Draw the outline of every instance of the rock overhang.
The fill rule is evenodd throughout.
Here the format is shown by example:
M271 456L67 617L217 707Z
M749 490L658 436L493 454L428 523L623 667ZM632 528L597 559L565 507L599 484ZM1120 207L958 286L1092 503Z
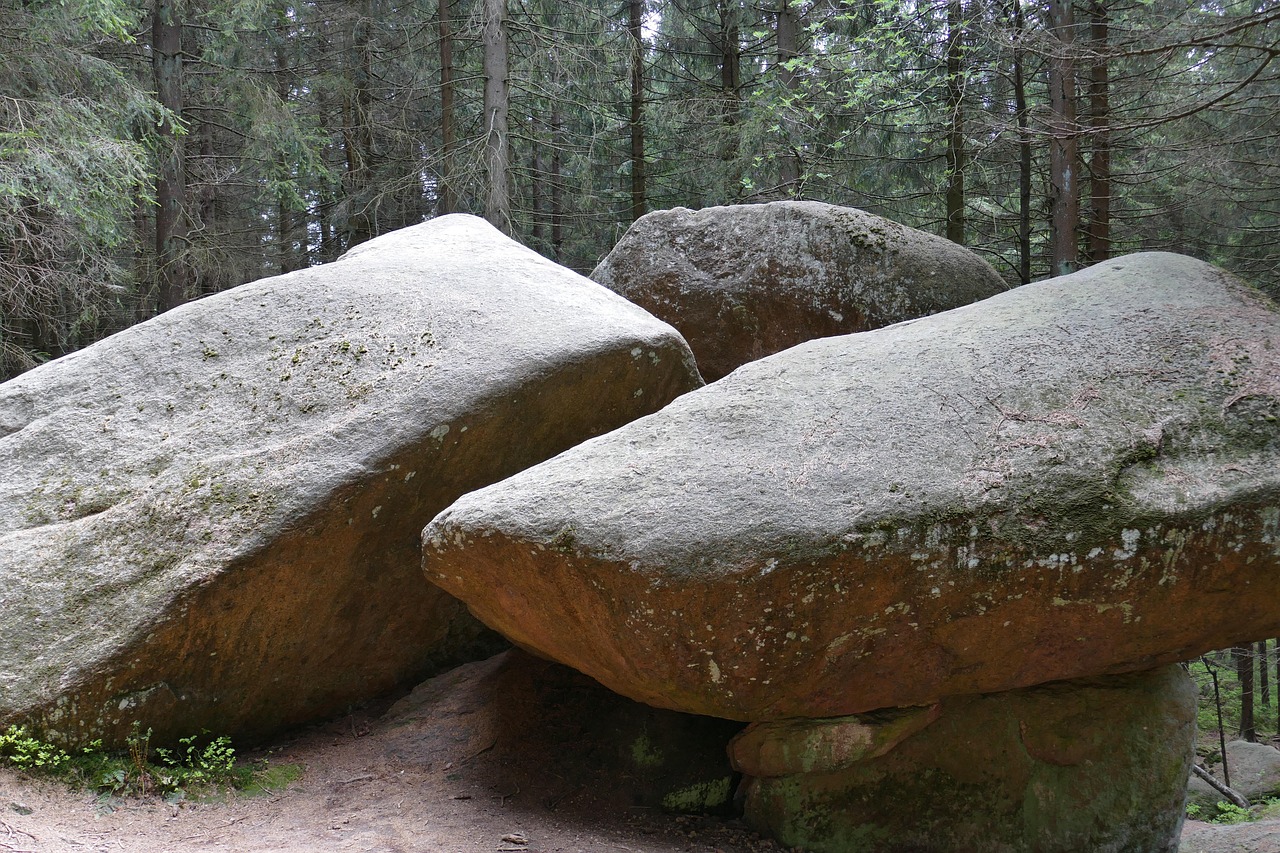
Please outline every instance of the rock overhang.
M1274 576L1280 480L1276 467L1280 323L1268 300L1204 263L1154 252L1131 257L945 313L854 336L813 341L743 368L655 414L458 502L424 530L427 574L516 641L572 665L635 699L682 710L751 720L844 714L934 701L943 695L1004 690L1052 680L1148 668L1280 629L1280 582Z

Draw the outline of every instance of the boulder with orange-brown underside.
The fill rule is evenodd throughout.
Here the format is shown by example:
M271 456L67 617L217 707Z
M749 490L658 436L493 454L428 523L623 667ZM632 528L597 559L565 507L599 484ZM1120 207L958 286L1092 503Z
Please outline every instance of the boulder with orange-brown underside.
M812 341L749 365L649 416L455 502L424 529L424 566L429 578L465 601L477 616L521 645L577 668L618 692L656 706L741 720L842 716L880 708L928 704L950 695L992 693L1058 680L1147 669L1280 631L1280 312L1261 294L1216 268L1183 256L1149 252L1105 262L1080 273L1020 288L967 307L857 335Z
M449 216L379 237L352 250L336 263L248 284L178 308L0 386L0 724L28 723L55 740L123 742L135 721L161 741L208 731L252 739L331 714L491 648L464 607L421 577L419 536L423 525L455 499L649 412L700 384L689 350L675 330L603 288L519 245L476 217Z
M655 211L638 219L590 276L676 327L690 343L706 381L715 381L743 364L814 338L865 331L967 304L1001 292L1007 287L992 267L974 253L950 241L856 209L809 201L782 201L763 204Z

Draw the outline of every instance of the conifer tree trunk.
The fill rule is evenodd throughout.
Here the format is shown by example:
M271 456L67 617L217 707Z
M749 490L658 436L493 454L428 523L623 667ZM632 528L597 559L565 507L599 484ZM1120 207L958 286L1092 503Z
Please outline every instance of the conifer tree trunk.
M550 129L552 154L549 179L550 189L551 246L553 259L560 262L563 258L564 234L564 211L562 162L561 149L563 142L563 116L558 102L553 102Z
M631 55L630 74L631 94L629 124L630 133L631 183L630 189L632 222L647 213L647 197L645 159L645 136L644 115L645 97L644 74L644 46L642 34L643 12L643 0L628 0L628 31L631 43Z
M1093 55L1089 86L1091 139L1090 182L1089 260L1096 263L1111 258L1110 212L1111 188L1110 111L1109 105L1108 22L1105 0L1090 0L1090 38Z
M155 234L158 312L167 311L185 301L187 277L183 260L187 233L184 217L186 176L182 141L177 132L176 122L182 118L183 101L182 66L182 25L176 0L154 0L152 20L152 72L159 103L172 114L159 125L160 142L156 176L156 197Z
M777 56L779 80L788 96L794 96L798 88L799 78L792 64L799 54L799 24L795 10L791 5L791 0L779 0L777 12ZM779 174L781 190L786 197L796 197L800 190L801 163L795 148L792 144L789 150L782 154ZM788 144L793 141L788 136Z
M725 200L736 197L740 189L740 178L734 165L738 155L739 145L739 133L737 126L739 120L741 79L741 58L739 8L737 0L719 0L718 8L720 20L720 27L717 33L720 73L722 131L723 135L719 153L726 174Z
M947 0L947 22L948 28L946 48L947 74L947 104L949 120L946 155L946 237L961 246L965 241L965 179L966 155L964 138L962 69L961 65L964 46L963 0Z
M1049 0L1049 28L1055 38L1049 63L1050 141L1051 274L1057 276L1074 272L1078 266L1078 234L1080 218L1079 145L1076 115L1075 51L1075 27L1072 0Z
M1246 741L1255 742L1257 738L1254 715L1255 698L1254 693L1254 662L1252 646L1252 645L1237 646L1233 649L1238 679L1241 690L1241 707L1239 736Z
M456 212L458 207L452 183L452 174L457 145L454 106L454 76L452 22L452 0L439 0L438 14L439 25L441 135L442 152L438 173L438 191L437 210L441 215Z
M347 235L346 249L373 238L376 234L373 191L372 69L370 23L371 10L369 0L364 0L359 5L356 19L353 23L348 44L347 68L350 88L343 99L343 137L346 159L348 204Z
M1271 704L1270 697L1268 657L1268 640L1262 640L1257 643L1258 663L1258 688L1257 692L1260 705L1264 708L1269 708Z
M1022 9L1021 0L1013 0L1015 39L1013 55L1013 71L1016 120L1018 129L1019 176L1018 273L1021 284L1029 283L1031 279L1031 232L1032 156L1025 74L1025 50L1023 43L1025 36L1025 22Z
M485 217L493 225L505 233L511 234L511 197L509 181L510 147L509 131L508 50L507 0L484 0L483 42L485 149L487 179Z

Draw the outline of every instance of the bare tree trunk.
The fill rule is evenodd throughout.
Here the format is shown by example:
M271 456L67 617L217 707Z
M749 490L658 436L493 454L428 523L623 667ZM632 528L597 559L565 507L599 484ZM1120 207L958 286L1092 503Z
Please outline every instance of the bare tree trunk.
M1239 735L1243 739L1254 743L1257 739L1254 715L1255 700L1254 695L1254 661L1251 645L1236 646L1233 650L1235 658L1238 679L1241 689L1241 710Z
M1260 705L1264 708L1269 708L1271 704L1270 696L1269 673L1268 640L1258 641L1257 647L1258 661L1258 694Z
M792 95L797 91L799 78L792 64L799 54L799 25L796 12L791 5L791 0L779 0L777 15L777 55L779 81L788 94ZM800 158L793 145L781 156L779 177L782 193L789 197L796 197L800 190L801 166Z
M440 57L441 141L442 147L441 160L438 172L438 190L437 210L441 215L456 212L458 207L452 183L453 163L456 156L456 130L454 108L454 84L453 43L451 28L451 12L452 0L439 0L439 47Z
M1013 67L1015 110L1018 130L1019 172L1018 274L1021 284L1029 283L1031 279L1031 233L1032 155L1024 64L1025 49L1023 45L1025 34L1025 24L1020 0L1012 0L1013 6L1015 37L1013 56Z
M536 115L530 115L529 120L529 132L531 164L530 188L532 216L531 228L532 248L540 252L547 251L547 166L541 128L541 123Z
M159 102L173 116L162 121L159 127L160 140L156 182L156 222L157 308L160 313L185 302L187 278L184 260L187 231L185 220L185 167L182 139L177 135L176 120L181 120L183 107L182 90L182 25L175 0L155 0L152 21L152 69Z
M485 219L505 233L511 234L511 197L509 181L510 148L509 123L507 0L484 0L483 44L485 144L488 186L486 194Z
M1055 276L1069 274L1078 268L1078 234L1080 219L1079 155L1074 54L1075 28L1072 0L1049 0L1049 27L1055 38L1049 63L1050 132L1051 273Z
M1093 55L1089 86L1091 138L1091 212L1089 224L1089 258L1093 263L1111 258L1110 212L1111 190L1111 168L1109 94L1108 37L1108 20L1105 0L1090 0L1091 44Z
M558 102L553 102L551 117L551 146L552 150L551 169L549 178L551 198L551 238L552 258L557 261L562 261L564 240L563 216L564 210L561 147L563 140L563 119Z
M947 69L947 104L949 119L946 155L946 237L953 242L963 245L965 241L965 189L964 172L966 165L962 99L963 93L961 62L964 48L964 15L963 0L948 0L947 7L948 29L946 47Z
M277 192L277 242L279 270L283 274L300 268L296 240L296 224L297 216L290 193L282 186ZM288 48L288 19L282 14L278 22L281 32L281 41L275 49L277 95L287 110L292 91L292 82L290 78ZM284 173L291 171L291 164L286 160L280 164Z
M347 249L369 240L376 234L375 215L375 201L373 197L372 72L369 0L363 0L353 23L348 46L347 71L350 81L350 90L343 100L343 138L346 157L348 205L347 232Z
M647 212L647 202L644 111L645 101L644 68L644 46L642 34L643 0L629 0L628 7L629 12L628 27L632 51L630 72L631 94L629 123L631 168L631 217L634 222Z
M203 162L203 181L200 185L197 199L199 219L197 227L205 243L217 229L218 197L215 176L217 172L216 165L215 129L213 124L208 121L202 121L200 129L200 157ZM211 265L201 265L197 278L199 294L203 296L210 295L227 286L226 274L208 267Z
M739 14L738 0L719 0L720 29L717 36L719 43L716 47L719 53L723 137L719 152L727 179L725 199L737 197L741 189L740 177L733 163L737 160L740 133L737 128L740 107L741 71L741 58Z

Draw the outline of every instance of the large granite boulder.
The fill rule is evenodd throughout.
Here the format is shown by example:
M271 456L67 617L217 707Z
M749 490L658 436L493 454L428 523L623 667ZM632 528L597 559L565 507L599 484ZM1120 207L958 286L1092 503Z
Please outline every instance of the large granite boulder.
M844 767L749 779L744 814L753 827L792 847L814 853L1102 853L1175 853L1183 820L1183 797L1195 740L1195 691L1185 671L1174 665L1145 673L1066 682L984 696L951 697L940 703L935 722L885 752Z
M420 569L419 531L457 497L647 413L700 384L690 352L674 330L609 291L518 246L476 217L450 216L378 238L351 251L337 263L250 284L183 307L0 385L0 723L24 720L60 739L121 738L136 719L159 739L209 731L252 738L346 707L469 653L480 629L457 602L423 580Z
M1139 670L1280 632L1280 313L1258 292L1205 263L1168 253L1132 255L937 315L871 332L813 341L747 366L649 416L500 483L463 497L423 530L426 574L513 641L585 672L620 693L662 707L744 720L834 716L934 702L943 696L995 692L1063 679Z
M864 331L971 303L1003 291L1007 286L989 264L970 251L950 241L859 210L810 201L781 201L764 204L656 211L639 218L590 276L676 327L690 343L706 381L715 381L741 365L814 338Z

